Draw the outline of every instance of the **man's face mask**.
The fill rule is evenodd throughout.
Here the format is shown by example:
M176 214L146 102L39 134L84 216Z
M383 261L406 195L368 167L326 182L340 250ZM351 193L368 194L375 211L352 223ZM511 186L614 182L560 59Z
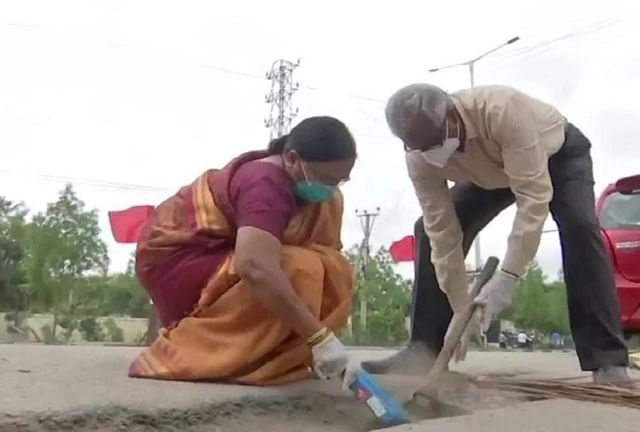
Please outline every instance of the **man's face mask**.
M332 198L336 188L335 186L329 186L319 182L310 180L305 169L305 163L301 161L301 167L305 180L298 181L295 186L295 192L298 197L309 203L318 203L327 201Z
M442 168L446 165L449 159L460 146L460 125L456 123L457 132L455 137L449 137L448 123L445 119L445 137L441 145L421 152L424 159L429 163L437 167Z

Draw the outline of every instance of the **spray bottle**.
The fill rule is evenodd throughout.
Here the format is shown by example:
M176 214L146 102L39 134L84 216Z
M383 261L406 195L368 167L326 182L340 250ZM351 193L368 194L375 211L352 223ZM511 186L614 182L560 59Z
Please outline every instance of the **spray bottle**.
M350 390L354 393L357 399L365 403L375 416L379 420L387 427L403 424L409 422L408 415L402 406L390 393L383 389L377 381L371 375L364 371L360 370L355 373L355 377L349 386Z

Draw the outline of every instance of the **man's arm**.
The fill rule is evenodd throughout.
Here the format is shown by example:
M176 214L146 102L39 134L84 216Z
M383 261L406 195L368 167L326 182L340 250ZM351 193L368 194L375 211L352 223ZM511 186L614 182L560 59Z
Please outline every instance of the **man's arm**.
M515 196L517 210L502 267L507 272L521 277L537 253L544 224L549 212L549 204L553 195L553 189L548 167L548 156L544 147L540 142L540 135L534 114L531 110L526 95L516 93L509 100L504 108L494 113L490 126L491 131L496 140L502 147L504 170L509 179L509 185Z
M463 236L446 180L429 172L430 168L418 155L407 155L407 168L423 213L424 227L432 249L431 258L441 290L446 293L454 313L464 307L469 301L466 278L466 270L462 245Z

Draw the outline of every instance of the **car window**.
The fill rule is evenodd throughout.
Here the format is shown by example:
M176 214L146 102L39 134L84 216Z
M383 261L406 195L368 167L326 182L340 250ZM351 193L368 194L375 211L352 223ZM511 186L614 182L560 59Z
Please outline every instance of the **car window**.
M607 197L604 203L600 216L600 224L603 229L636 229L640 230L640 194L623 194L616 192Z

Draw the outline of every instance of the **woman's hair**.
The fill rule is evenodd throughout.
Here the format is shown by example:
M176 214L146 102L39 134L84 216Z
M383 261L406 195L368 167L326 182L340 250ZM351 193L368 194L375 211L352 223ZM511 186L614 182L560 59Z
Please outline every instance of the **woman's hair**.
M322 116L307 118L294 127L289 134L275 139L269 143L268 150L269 154L281 154L291 150L296 151L305 162L330 162L343 160L356 157L356 145L353 137L345 125L340 121L332 117Z

